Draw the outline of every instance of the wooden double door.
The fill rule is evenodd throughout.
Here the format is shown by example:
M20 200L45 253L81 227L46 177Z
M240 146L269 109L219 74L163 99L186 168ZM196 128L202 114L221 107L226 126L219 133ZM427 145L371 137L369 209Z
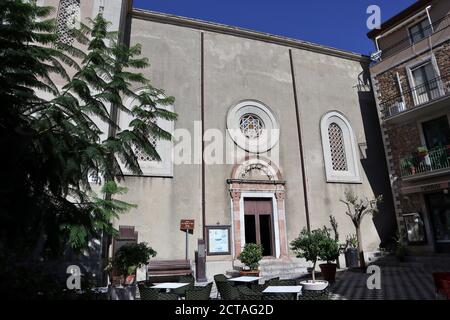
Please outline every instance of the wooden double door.
M273 204L271 198L244 198L245 238L245 243L254 243L262 245L263 251L263 256L275 256L274 247L274 238L273 215Z

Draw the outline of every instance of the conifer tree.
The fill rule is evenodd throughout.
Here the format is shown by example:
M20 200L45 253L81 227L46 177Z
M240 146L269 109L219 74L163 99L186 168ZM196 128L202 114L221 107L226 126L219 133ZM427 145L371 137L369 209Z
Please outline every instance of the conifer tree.
M21 0L6 0L0 2L0 142L2 172L0 178L0 255L19 261L47 252L59 255L68 245L75 250L86 248L88 241L102 232L112 234L111 220L132 206L114 199L114 195L126 191L117 185L123 175L120 163L133 173L141 173L135 150L140 149L158 161L160 157L150 141L150 137L165 140L171 139L171 134L158 127L156 119L176 120L176 114L166 110L165 106L172 104L175 98L164 95L164 91L153 87L141 71L149 67L148 59L141 57L140 45L129 47L120 42L118 33L108 31L109 23L100 15L71 31L76 45L58 42L54 20L45 18L54 10ZM99 196L90 189L89 176L93 172L104 178L103 190L109 197ZM113 117L114 110L130 114L132 119L127 128L120 128ZM114 133L106 137L98 125L100 121L107 123ZM55 85L56 76L64 80L64 86ZM131 98L134 102L130 109L123 103ZM138 95L132 88L141 88Z

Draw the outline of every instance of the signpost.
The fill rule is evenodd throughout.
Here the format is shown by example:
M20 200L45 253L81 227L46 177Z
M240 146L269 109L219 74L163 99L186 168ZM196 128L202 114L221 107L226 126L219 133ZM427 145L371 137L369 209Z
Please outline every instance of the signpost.
M188 235L189 233L193 234L195 224L195 220L193 219L182 219L180 222L180 230L185 232L186 236L186 260L188 260Z

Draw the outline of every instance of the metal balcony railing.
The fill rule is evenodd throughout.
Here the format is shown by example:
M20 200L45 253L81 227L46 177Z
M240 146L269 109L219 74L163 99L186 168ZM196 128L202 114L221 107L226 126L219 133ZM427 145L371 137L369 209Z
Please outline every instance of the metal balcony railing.
M384 117L387 118L401 113L415 108L438 99L448 95L450 95L450 73L438 77L418 86L412 88L392 98L381 102L380 105L381 111Z
M410 34L406 37L397 42L391 46L383 49L380 51L379 58L385 59L396 54L397 53L406 49L426 38L449 27L450 27L450 14L440 19L435 21L422 30L413 34ZM421 39L414 42L412 39L416 39L422 35L422 31L425 36Z
M447 146L435 148L422 154L416 153L400 159L400 171L402 177L408 177L420 174L422 174L444 169L450 168L450 145Z

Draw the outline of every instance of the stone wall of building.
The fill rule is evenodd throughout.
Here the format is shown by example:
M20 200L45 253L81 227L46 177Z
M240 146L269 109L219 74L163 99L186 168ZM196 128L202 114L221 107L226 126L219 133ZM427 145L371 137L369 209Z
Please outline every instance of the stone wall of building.
M426 53L373 77L377 85L376 89L381 107L384 103L400 96L400 90L397 79L400 79L401 87L405 104L410 107L414 104L411 92L411 86L408 74L407 68L416 63L419 63L431 57L431 52ZM395 170L395 175L400 177L400 168L399 163L401 158L409 155L414 152L423 145L421 138L418 124L416 120L410 120L407 122L402 122L394 124L385 123L386 132L390 146L390 156L392 156L393 166ZM444 86L450 86L450 40L433 51L440 74L444 79Z

